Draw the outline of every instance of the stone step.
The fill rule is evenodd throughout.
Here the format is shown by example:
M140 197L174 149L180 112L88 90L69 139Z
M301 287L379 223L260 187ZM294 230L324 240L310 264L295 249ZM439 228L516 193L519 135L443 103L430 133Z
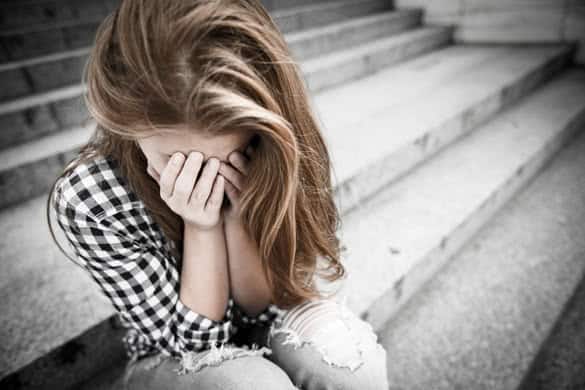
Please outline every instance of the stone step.
M585 273L571 297L564 305L563 310L556 321L553 328L542 344L517 390L567 390L583 388L585 384L585 371L582 366L585 361L585 313ZM563 187L563 191L573 183L580 187L570 193L578 196L584 192L583 183L583 161L575 163L576 159L570 162L576 174L572 177L574 182ZM571 220L572 228L581 228L585 225L583 217L583 202L582 198L574 199L576 209L565 208L572 211L577 210L577 214L566 214L568 219L575 216L580 217L576 224ZM577 246L581 252L574 257L585 263L584 251L581 246ZM580 142L579 152L580 156L585 156L584 142ZM567 224L566 220L557 217L556 223ZM566 234L572 234L571 230Z
M574 46L561 45L524 47L492 46L469 46L461 45L437 51L383 71L355 83L350 83L316 95L315 105L331 149L335 151L332 155L337 201L348 212L391 182L396 180L458 138L469 132L489 119L500 110L509 106L565 67L574 52ZM355 162L356 151L360 151L360 163Z
M494 214L509 199L532 178L560 147L580 129L585 128L585 69L571 68L479 127L380 192L347 215L343 221L342 240L348 249L344 259L349 276L339 290L341 296L347 296L347 303L378 331L384 328L384 323L468 241ZM458 287L467 288L468 284L460 283Z
M584 388L583 351L585 344L583 305L585 294L583 279L585 268L585 211L585 127L581 126L579 133L525 188L493 216L492 220L459 250L447 264L381 328L380 341L387 351L390 388L418 390L485 389L516 390L575 390ZM566 335L556 348L545 347L542 351L549 364L544 366L538 352L558 320ZM489 168L498 163L510 153L523 153L515 147L511 150L502 148ZM534 376L522 382L530 367ZM543 107L542 118L551 113L549 107ZM554 108L572 101L565 100L554 103Z
M0 199L0 209L44 193L51 187L46 184L63 169L64 154L70 155L76 152L70 148L73 140L87 140L87 124L91 125L82 100L83 85L74 85L21 99L14 100L8 103L0 104L0 125L5 129L0 144L5 146L0 152L0 188L2 192ZM314 84L313 93L341 82L344 74L352 80L402 60L417 53L421 54L446 44L450 40L451 29L442 27L427 27L404 32L388 38L377 39L378 46L369 44L344 51L345 56L332 61L330 56L326 56L329 65L327 69L321 66L317 68L313 59L306 69L302 69L305 62L300 63L303 74ZM40 151L43 158L39 159L36 151ZM34 126L27 125L31 118ZM374 62L374 56L381 57ZM76 144L78 149L83 142ZM335 75L334 84L331 76ZM55 113L56 117L51 116L51 112ZM383 60L384 55L390 56Z
M61 1L57 4L53 1L42 1L35 5L19 1L10 5L0 4L0 20L12 20L13 24L0 28L0 63L15 68L30 60L37 61L53 54L79 49L92 45L95 33L99 25L108 14L114 11L120 0L85 1L75 0ZM321 1L293 7L294 2L290 2L291 7L280 7L270 10L271 15L283 33L319 26L392 8L391 2L380 0L343 0L325 2Z
M305 75L305 79L310 90L316 92L374 73L384 68L452 43L453 27L449 26L426 26L380 39L376 39L361 45L303 61L300 65Z
M45 32L61 28L98 23L110 13L116 9L121 1L117 0L40 0L34 1L17 0L0 2L0 36L23 35L29 33ZM289 11L296 8L316 6L334 6L341 3L347 3L347 0L341 0L301 1L297 0L275 1L262 1L267 9L272 12ZM352 2L359 4L360 0Z
M1 1L0 6L0 18L2 22L0 28L0 37L22 34L44 32L61 28L94 23L98 23L117 7L120 2L119 0L65 0L21 1Z
M400 139L408 143L400 131L388 132L405 124L402 119L378 121L378 114L396 107L397 103L419 105L418 118L435 118L436 122L425 121L425 126L433 124L440 129L440 117L433 113L435 109L428 99L443 99L447 93L459 99L442 119L447 124L455 117L474 117L474 121L459 119L466 131L497 110L494 106L512 103L511 96L518 96L529 87L511 87L521 80L535 82L535 75L548 69L566 54L566 46L526 48L454 46L429 54L332 90L315 94L315 108L325 122L322 127L332 155L336 203L345 216L353 206L351 200L360 204L377 191L381 182L394 180L398 176L382 175L378 180L364 179L373 171L381 172L396 165L406 166L431 156L432 148L405 163L400 161L408 155L400 151L408 146L387 149L386 145L398 145ZM0 262L0 299L2 307L12 308L6 316L10 321L0 332L0 340L7 352L1 365L14 374L6 379L30 383L34 378L51 377L66 372L89 376L104 367L105 362L111 363L118 352L105 344L98 354L94 341L97 335L86 331L93 328L106 336L113 332L110 320L115 311L89 276L65 259L54 243L45 223L37 223L46 219L46 195L21 203L0 213L0 230L8 233L0 238L0 246L7 248L0 253L4 260ZM48 352L59 348L66 351L73 349L92 351L91 355L100 357L88 368L86 355L71 357L67 365ZM63 145L63 150L72 150L75 144L89 135L79 132L64 135L53 143ZM491 95L507 95L507 99L498 99L480 114L466 114L471 106L485 104L492 101ZM470 89L469 72L475 72L472 77L482 80L483 95ZM355 138L356 131L345 131L360 118L371 118L371 122L361 121L360 141ZM49 160L41 156L52 148L38 144L35 160ZM51 217L52 225L59 243L67 242ZM75 383L77 376L59 380L64 383ZM366 184L372 189L370 195L358 187ZM13 294L13 291L33 291L40 294ZM61 159L61 168L73 155ZM34 246L25 237L35 236ZM508 61L504 67L496 66L502 61ZM56 172L45 175L53 179ZM361 157L356 165L356 153ZM22 314L22 307L30 307ZM44 329L55 329L54 334ZM347 159L355 164L343 163ZM461 98L469 93L469 99ZM335 112L344 119L336 118ZM27 281L34 283L32 288Z
M347 48L372 39L397 33L421 25L421 11L414 9L397 11L385 11L374 14L358 15L319 27L305 28L297 32L291 31L285 33L285 39L290 46L292 54L298 59L304 59L331 52L337 49ZM80 83L84 65L89 58L90 46L77 49L68 50L29 59L0 64L0 83L6 86L0 92L0 103L48 91L65 86ZM302 15L301 11L295 9L292 15L297 16ZM313 6L311 10L318 12L323 10ZM275 17L278 23L279 12L275 12ZM330 5L320 8L331 9Z
M421 25L422 11L418 9L409 9L411 10L387 11L358 18L354 18L341 22L322 27L317 27L300 31L289 35L287 41L293 55L297 61L321 56L342 49L366 43L381 37L386 37Z
M299 7L306 6L318 3L327 4L334 4L345 0L316 0L318 1L312 0L260 0L266 8L270 10L279 9L287 9Z
M338 1L320 2L309 1L304 5L298 5L294 7L281 7L270 12L273 17L281 32L285 33L323 26L349 19L394 9L392 3L384 0L336 0ZM291 4L287 0L285 4Z

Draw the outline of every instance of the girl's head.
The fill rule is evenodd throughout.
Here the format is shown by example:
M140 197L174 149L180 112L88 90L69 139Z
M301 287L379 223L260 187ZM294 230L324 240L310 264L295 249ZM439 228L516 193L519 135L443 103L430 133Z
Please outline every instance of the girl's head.
M97 124L94 136L80 151L80 159L66 168L60 177L96 153L114 158L131 188L144 203L167 237L175 242L177 257L182 253L182 219L171 211L160 197L157 183L147 173L148 164L159 173L173 152L197 150L225 161L232 150L244 150L249 144L255 148L241 197L242 219L250 235L257 243L273 294L273 302L286 309L309 298L324 296L311 281L315 273L330 281L341 278L345 271L339 259L339 242L336 235L340 220L333 197L330 157L310 104L300 69L292 58L282 34L259 0L122 0L117 10L106 18L98 28L93 47L83 73L83 81L87 88L84 99L89 112ZM318 267L319 256L327 262L325 270Z

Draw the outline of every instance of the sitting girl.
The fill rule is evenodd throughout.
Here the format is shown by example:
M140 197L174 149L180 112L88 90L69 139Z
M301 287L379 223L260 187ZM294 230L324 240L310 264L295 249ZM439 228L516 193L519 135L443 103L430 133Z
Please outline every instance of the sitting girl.
M315 276L333 282L344 275L336 233L340 220L333 197L328 150L310 106L302 75L273 19L258 0L158 0L154 1L122 0L118 8L100 24L83 76L87 89L84 100L97 125L93 136L55 182L51 194L58 221L76 255L71 259L85 269L112 303L128 331L123 340L129 359L118 386L135 389L387 389L386 355L370 325L316 287Z

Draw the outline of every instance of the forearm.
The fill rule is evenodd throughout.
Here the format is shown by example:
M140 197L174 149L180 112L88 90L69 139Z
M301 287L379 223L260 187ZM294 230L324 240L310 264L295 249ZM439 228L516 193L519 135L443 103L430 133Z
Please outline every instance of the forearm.
M224 225L227 246L230 290L235 301L245 312L248 316L255 316L264 310L271 302L271 298L270 289L266 278L263 272L259 250L240 223L230 223Z
M221 321L225 314L229 298L229 282L226 245L223 227L221 223L211 230L200 230L188 224L185 224L184 235L183 261L180 288L180 300L192 310L217 321Z

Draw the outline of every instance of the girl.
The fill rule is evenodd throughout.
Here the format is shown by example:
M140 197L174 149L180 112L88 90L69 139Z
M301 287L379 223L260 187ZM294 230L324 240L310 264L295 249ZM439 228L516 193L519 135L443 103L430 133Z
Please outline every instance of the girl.
M344 276L336 230L341 222L333 197L328 150L309 104L309 98L300 73L276 24L258 0L122 0L117 10L101 23L82 78L88 89L83 99L97 124L94 135L54 183L51 193L58 221L76 255L72 260L86 269L112 303L128 331L123 340L130 360L117 385L126 388L216 389L221 388L256 389L387 389L386 354L369 324L316 288L315 276L332 282ZM318 267L317 258L324 260L325 267Z

